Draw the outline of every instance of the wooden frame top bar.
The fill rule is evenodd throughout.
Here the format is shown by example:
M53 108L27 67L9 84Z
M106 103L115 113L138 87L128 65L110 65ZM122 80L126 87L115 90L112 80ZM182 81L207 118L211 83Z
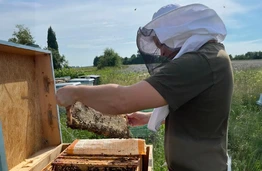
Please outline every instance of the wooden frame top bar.
M17 44L12 42L8 42L6 41L0 40L0 51L5 52L14 53L18 54L17 53L24 55L29 55L29 56L45 54L50 54L52 53L48 50L44 50L42 49L29 46Z

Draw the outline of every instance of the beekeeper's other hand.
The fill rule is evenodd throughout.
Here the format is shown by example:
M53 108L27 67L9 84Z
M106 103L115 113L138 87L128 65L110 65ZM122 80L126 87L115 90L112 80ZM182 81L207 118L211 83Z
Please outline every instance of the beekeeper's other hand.
M132 126L141 126L147 124L150 118L151 114L151 112L143 112L137 111L139 112L130 113L132 114L127 114L128 124Z

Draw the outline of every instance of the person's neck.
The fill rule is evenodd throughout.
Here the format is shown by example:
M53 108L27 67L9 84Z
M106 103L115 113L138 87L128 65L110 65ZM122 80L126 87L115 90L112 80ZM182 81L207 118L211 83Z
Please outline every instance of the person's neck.
M171 51L169 55L167 55L169 59L173 59L179 52L180 49L178 50L172 52Z

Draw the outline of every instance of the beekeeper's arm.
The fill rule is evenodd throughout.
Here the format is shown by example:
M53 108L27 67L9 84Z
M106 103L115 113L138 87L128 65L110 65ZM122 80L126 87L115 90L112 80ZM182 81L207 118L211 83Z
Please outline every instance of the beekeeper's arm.
M147 81L142 81L138 83L130 86L122 86L115 84L110 84L95 86L67 86L62 88L57 91L57 103L62 106L66 107L72 105L77 101L79 101L90 107L103 113L112 114L124 114L145 109L155 108L168 104L165 100Z

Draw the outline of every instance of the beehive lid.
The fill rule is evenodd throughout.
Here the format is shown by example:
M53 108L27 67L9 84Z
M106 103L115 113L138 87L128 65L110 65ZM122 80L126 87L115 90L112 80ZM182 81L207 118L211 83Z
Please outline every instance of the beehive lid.
M58 111L55 98L55 84L51 53L42 49L33 47L20 45L0 40L0 106L0 121L2 125L2 136L0 138L0 142L3 142L5 150L4 152L0 150L0 156L5 158L9 170L10 170L20 164L28 158L40 151L58 146L61 142L61 136Z

